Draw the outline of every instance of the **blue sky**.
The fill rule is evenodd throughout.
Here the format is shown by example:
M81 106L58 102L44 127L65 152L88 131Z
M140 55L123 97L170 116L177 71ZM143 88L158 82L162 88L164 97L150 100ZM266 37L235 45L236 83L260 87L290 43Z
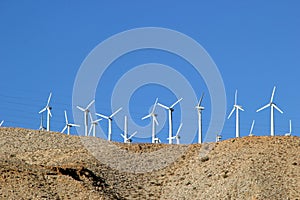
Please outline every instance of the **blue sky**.
M255 111L269 101L273 86L277 86L275 101L285 114L275 113L276 133L280 135L288 131L288 119L293 120L293 134L299 136L300 120L298 111L300 96L297 90L299 84L300 48L300 24L299 1L201 1L193 1L177 3L173 1L73 1L15 1L1 0L0 5L0 67L0 120L5 120L4 126L21 127L35 129L39 127L40 116L36 113L45 105L50 91L54 92L51 104L53 108L52 129L59 132L64 126L63 110L67 109L71 119L73 85L78 71L85 58L99 43L120 32L141 27L162 27L182 32L195 40L204 47L216 64L222 76L226 91L228 115L232 108L235 90L240 91L238 100L245 110L241 115L241 136L248 135L252 120L256 120L254 135L267 135L269 131L269 109L256 114ZM133 52L119 58L111 66L103 80L115 80L122 75L116 66L124 66L127 70L139 64L154 62L166 64L180 70L180 66L189 66L182 59L165 52L147 50L138 52ZM148 125L149 121L140 120L148 111L150 106L158 95L165 105L176 101L175 97L170 91L155 85L147 85L134 93L130 107L132 117L138 125ZM202 79L190 72L187 78L193 82L198 98L203 91L207 94L202 103L206 108L203 114L203 128L205 133L210 120L210 101L208 91ZM96 107L97 112L107 114L112 113L109 104L111 90L115 81L111 81L103 88L97 88ZM226 120L222 134L224 139L234 137L234 118ZM121 140L119 135L122 131L113 124L113 140ZM174 110L174 127L178 127L180 121L177 117L181 112ZM165 124L160 136L165 137L167 129ZM106 121L102 121L100 126L106 131ZM136 140L143 142L151 141L148 139Z

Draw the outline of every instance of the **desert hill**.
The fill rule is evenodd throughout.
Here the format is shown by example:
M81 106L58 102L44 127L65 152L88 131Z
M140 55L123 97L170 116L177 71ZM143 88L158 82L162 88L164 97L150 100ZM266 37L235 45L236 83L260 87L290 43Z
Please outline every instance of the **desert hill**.
M247 137L200 145L134 144L124 144L105 141L101 139L90 137L68 136L64 134L15 128L0 128L0 199L252 199L300 199L300 138L292 136L260 137Z

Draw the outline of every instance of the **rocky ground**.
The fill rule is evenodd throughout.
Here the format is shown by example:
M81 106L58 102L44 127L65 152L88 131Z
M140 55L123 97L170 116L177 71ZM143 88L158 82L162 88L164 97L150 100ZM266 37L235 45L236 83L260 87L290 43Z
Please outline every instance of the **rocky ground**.
M0 199L252 199L300 199L300 138L287 136L267 137L248 137L201 145L132 144L125 144L109 142L97 138L89 137L68 136L64 134L38 131L15 128L0 128Z

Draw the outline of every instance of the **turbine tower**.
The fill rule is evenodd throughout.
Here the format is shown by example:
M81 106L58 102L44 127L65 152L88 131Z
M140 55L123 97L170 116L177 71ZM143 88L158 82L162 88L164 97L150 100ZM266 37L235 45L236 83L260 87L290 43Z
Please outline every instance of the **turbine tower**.
M157 118L157 114L154 113L158 100L158 98L157 98L154 104L151 112L147 115L142 118L142 120L146 119L151 117L152 119L152 143L157 143L160 141L157 137L156 139L156 125L158 125L158 122L156 116Z
M97 115L108 120L108 141L111 141L112 129L112 119L113 121L112 117L113 117L119 112L122 110L122 107L120 108L109 116L108 116L101 114L96 113L96 115Z
M204 93L202 93L202 95L196 107L195 108L197 109L198 117L198 143L201 144L202 142L202 112L204 109L203 105L202 107L201 105L204 95Z
M283 112L273 101L276 88L276 86L274 86L271 98L269 103L266 105L257 110L256 112L259 112L269 107L270 107L270 135L273 136L275 135L274 117L274 108L282 114Z
M48 98L47 104L46 105L43 109L39 111L39 115L40 114L46 111L47 111L47 125L46 130L49 131L50 131L50 117L52 117L51 111L52 107L49 106L50 100L51 100L52 92L50 92L50 94Z
M65 122L66 124L64 128L62 129L61 133L65 133L64 132L67 128L67 134L70 135L70 128L73 127L79 127L81 126L76 124L70 123L69 124L68 119L66 110L64 111L65 117Z
M253 120L252 123L249 134L249 136L254 136L253 131L254 126L255 122L255 120Z
M123 137L124 141L124 143L130 143L132 142L131 138L138 133L136 132L138 131L136 131L128 137L128 125L127 116L125 116L124 119L124 136L122 133L121 136Z
M93 131L93 136L96 137L96 126L100 124L98 122L102 120L102 118L94 120L93 119L91 113L89 113L91 122L90 130L89 131L88 136L90 136L92 131Z
M240 137L240 133L239 122L239 110L244 111L242 107L241 106L237 104L237 91L236 89L235 96L235 102L232 110L228 117L228 119L231 117L235 110L236 114L236 136L237 138Z
M293 121L289 120L289 132L284 135L287 136L291 136L292 132L292 122Z
M92 100L87 106L86 108L81 108L83 107L79 106L76 107L84 113L84 120L85 132L84 132L86 137L87 135L88 137L88 116L90 111L89 109L91 106L95 101L96 100Z
M173 135L172 130L173 129L172 124L172 114L174 110L173 107L180 102L183 98L181 98L178 100L169 107L160 103L156 104L158 105L167 110L168 110L169 117L168 115L169 121L169 134L168 141L169 139L169 144L172 144L172 139L171 139Z
M180 144L180 138L179 133L182 127L183 123L181 123L179 127L175 136L172 136L171 140L175 139L176 140L176 144ZM168 138L167 138L168 140L170 139Z

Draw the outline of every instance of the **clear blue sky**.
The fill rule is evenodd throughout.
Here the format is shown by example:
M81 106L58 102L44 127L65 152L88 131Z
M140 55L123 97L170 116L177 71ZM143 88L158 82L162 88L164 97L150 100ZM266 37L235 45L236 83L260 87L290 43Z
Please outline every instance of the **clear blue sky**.
M273 85L277 86L275 101L285 114L275 113L276 134L283 134L288 131L288 120L292 118L294 134L299 136L300 124L299 108L300 96L298 91L300 68L300 2L296 0L282 1L277 0L257 1L192 1L177 3L173 1L33 1L17 1L1 0L0 5L0 77L0 120L5 120L4 126L21 127L35 129L39 128L39 117L38 112L45 104L51 90L53 94L52 104L53 108L52 129L59 132L64 126L63 110L68 109L71 122L72 100L72 91L76 74L81 64L90 51L101 42L113 35L126 30L142 27L162 27L172 29L184 33L202 45L210 55L218 67L223 79L227 96L227 114L232 108L235 89L239 90L239 102L246 111L241 113L241 136L248 135L252 119L257 121L253 132L258 135L265 135L269 133L269 110L258 113L254 112L269 101ZM146 114L155 96L145 98L144 94L152 90L164 92L159 95L166 105L176 100L172 94L164 91L156 85L143 87L133 95L134 108L132 108L132 116L139 125L147 125L149 121L140 121L141 117ZM125 65L130 68L140 64L151 62L161 62L170 66L185 63L176 57L163 52L142 51L127 55L117 60L113 65ZM204 131L206 131L210 118L210 102L204 80L199 80L196 93L198 98L203 91L207 92L203 104L206 108L203 115ZM107 91L97 88L96 103L97 112L107 114L111 112L108 102L109 98L104 95ZM234 137L234 117L226 121L222 134L224 139ZM114 133L113 140L119 140L121 131L114 123L113 128ZM110 79L119 73L113 66L106 79ZM178 127L179 121L175 116L173 126ZM100 126L106 131L106 121L102 121ZM162 138L167 130L167 124L161 134ZM108 90L113 86L109 85L105 88ZM197 77L187 77L193 80ZM140 140L143 142L151 140ZM174 115L178 115L175 110Z

